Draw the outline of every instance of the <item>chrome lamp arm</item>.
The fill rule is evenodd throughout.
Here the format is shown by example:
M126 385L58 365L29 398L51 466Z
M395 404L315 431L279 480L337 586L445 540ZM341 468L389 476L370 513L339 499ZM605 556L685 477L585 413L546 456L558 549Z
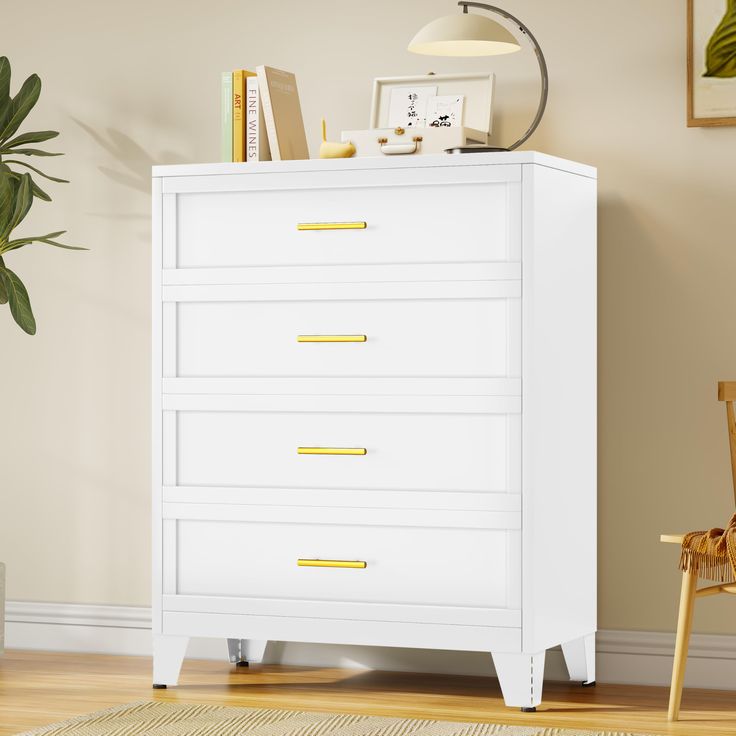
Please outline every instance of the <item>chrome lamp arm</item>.
M468 0L459 0L458 5L463 8L463 12L467 13L469 7L480 8L497 14L514 23L525 36L527 36L532 45L539 65L541 77L541 97L536 114L528 130L514 143L506 149L510 151L519 147L533 134L542 119L547 103L549 82L547 65L541 47L532 33L524 23L504 9L484 3L472 2Z

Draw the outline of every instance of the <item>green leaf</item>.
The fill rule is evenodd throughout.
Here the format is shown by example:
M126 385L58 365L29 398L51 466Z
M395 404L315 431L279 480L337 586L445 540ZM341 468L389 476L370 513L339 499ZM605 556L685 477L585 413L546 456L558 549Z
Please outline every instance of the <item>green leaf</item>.
M0 234L5 237L22 222L33 204L32 184L30 174L22 174L20 177L20 183L15 192L15 207L9 225L9 230Z
M706 48L706 70L703 76L710 77L731 78L736 76L736 3L730 0L724 16L711 37Z
M38 186L36 182L31 177L33 196L46 201L52 201L50 196ZM7 175L15 182L19 185L21 178L23 174L13 171L8 168L7 171ZM0 163L0 171L5 164Z
M11 68L7 57L0 57L0 130L4 128L11 114L11 102L9 92L10 88Z
M89 250L88 248L79 246L73 246L66 244L60 243L53 240L48 236L34 238L34 241L40 242L46 244L65 249L81 251L85 251Z
M32 178L32 191L34 196L44 201L48 201L48 202L52 201L51 197L43 190L38 186L36 182Z
M41 149L25 148L14 148L8 149L4 147L0 147L0 155L32 155L48 157L65 155L60 152L48 152Z
M3 279L0 277L0 305L6 304L8 301L8 293ZM4 262L1 256L0 259L0 268L4 268Z
M0 234L10 232L8 227L11 220L15 202L15 193L16 187L12 176L5 170L0 169Z
M32 170L41 176L49 180L60 183L68 183L70 181L48 175L44 173L35 167L23 161L17 160L5 159L3 163L10 164L15 164L23 166L28 168Z
M35 105L39 97L41 89L41 82L37 74L32 74L26 79L17 95L11 100L10 116L0 135L0 141L4 142L13 135Z
M0 57L0 100L9 97L10 88L11 70L10 64L7 57Z
M58 131L38 131L34 132L30 132L17 136L3 145L5 149L30 143L40 143L55 137L59 135Z
M36 334L36 323L33 314L27 290L18 276L12 271L3 265L0 269L0 279L3 280L5 289L8 297L11 313L16 322L27 334L32 335Z
M5 253L33 243L42 243L65 249L82 251L89 250L88 248L59 243L53 239L65 233L67 231L60 231L42 236L31 236L9 241L4 246L0 245L0 252Z

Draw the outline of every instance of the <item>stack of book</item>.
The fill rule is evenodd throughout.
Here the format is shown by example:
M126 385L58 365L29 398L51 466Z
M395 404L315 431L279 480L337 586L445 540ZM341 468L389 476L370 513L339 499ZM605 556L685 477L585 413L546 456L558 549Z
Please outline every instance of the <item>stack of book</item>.
M221 160L228 162L252 162L273 160L308 159L309 154L295 77L292 73L260 65L255 72L241 69L222 73L221 90Z

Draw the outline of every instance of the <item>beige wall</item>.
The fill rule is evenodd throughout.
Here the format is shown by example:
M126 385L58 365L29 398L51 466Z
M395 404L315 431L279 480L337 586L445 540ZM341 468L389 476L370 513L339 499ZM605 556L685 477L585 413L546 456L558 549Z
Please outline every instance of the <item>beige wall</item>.
M31 120L34 128L61 130L59 148L69 154L46 167L72 179L70 186L53 185L54 204L37 203L27 231L68 227L70 239L93 249L83 254L29 248L6 259L28 284L40 331L33 339L16 330L6 309L0 310L0 558L8 563L9 599L142 605L149 604L149 176L151 163L206 162L218 158L219 70L265 63L296 70L312 151L317 147L319 116L326 114L332 135L368 124L371 78L381 75L491 69L498 73L499 133L507 142L531 114L537 84L531 55L492 60L439 60L409 55L404 49L413 32L428 19L454 11L453 0L248 2L244 0L129 0L125 2L28 0L1 7L2 49L14 65L15 83L37 71L45 83L41 101ZM600 627L610 629L672 630L677 592L676 550L657 545L659 532L725 523L732 509L722 406L715 401L715 380L736 376L736 345L730 320L734 314L736 131L685 128L685 0L603 2L508 0L506 6L527 21L544 45L551 72L550 107L530 147L599 166L600 183ZM698 606L697 631L735 633L733 601L707 600Z

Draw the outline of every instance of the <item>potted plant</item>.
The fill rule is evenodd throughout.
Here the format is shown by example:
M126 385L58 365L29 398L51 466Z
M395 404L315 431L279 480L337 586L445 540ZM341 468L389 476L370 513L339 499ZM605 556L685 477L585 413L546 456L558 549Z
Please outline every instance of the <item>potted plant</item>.
M39 243L72 250L86 250L58 242L57 238L64 234L63 230L40 236L15 236L14 232L26 218L35 199L51 201L51 197L41 188L31 172L52 182L69 183L65 180L48 175L28 163L25 157L63 155L32 147L59 135L57 131L37 131L18 134L18 130L38 100L41 89L41 81L35 73L26 79L15 97L10 97L11 68L7 57L0 57L0 305L8 303L15 322L27 333L33 335L36 331L36 325L27 290L18 275L7 267L4 260L7 253L33 243Z

